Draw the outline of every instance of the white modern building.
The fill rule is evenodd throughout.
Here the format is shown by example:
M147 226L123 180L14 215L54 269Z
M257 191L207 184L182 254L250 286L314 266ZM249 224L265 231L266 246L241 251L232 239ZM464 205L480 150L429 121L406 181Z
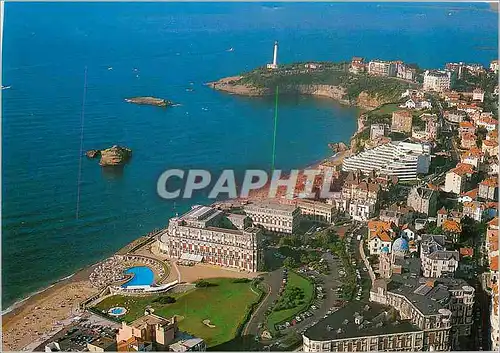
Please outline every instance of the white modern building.
M424 74L423 89L427 91L432 91L441 92L449 90L451 87L451 71L431 71L427 70Z
M415 180L418 173L427 174L430 163L430 155L431 149L429 144L423 143L411 143L403 141L398 141L381 145L363 152L355 156L344 159L342 167L343 171L355 171L360 170L364 173L369 173L374 170L379 173L391 176L397 176L399 180L403 181L408 180Z

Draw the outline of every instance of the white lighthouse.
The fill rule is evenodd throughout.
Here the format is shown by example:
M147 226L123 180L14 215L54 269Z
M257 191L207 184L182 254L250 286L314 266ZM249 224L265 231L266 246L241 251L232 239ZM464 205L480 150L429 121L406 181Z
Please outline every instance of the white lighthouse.
M271 64L267 64L267 68L270 69L276 69L277 67L277 59L278 47L278 43L279 42L275 41L274 46L273 59L273 63Z

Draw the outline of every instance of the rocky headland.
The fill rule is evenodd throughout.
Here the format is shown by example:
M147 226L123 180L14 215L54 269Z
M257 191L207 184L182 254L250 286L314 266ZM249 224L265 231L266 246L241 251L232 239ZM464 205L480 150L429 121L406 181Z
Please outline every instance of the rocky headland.
M148 97L137 97L129 98L125 99L126 102L141 105L151 105L161 107L167 107L173 105L173 102L170 101L165 99L146 96Z
M371 110L400 98L401 93L408 87L408 83L399 81L395 78L370 76L366 74L353 74L345 70L345 66L341 63L325 63L317 65L320 69L306 69L300 64L285 65L276 70L270 70L259 68L245 74L223 78L206 84L213 89L232 94L256 97L273 95L278 85L280 94L289 94L310 95L331 98L342 104L359 107L363 110Z

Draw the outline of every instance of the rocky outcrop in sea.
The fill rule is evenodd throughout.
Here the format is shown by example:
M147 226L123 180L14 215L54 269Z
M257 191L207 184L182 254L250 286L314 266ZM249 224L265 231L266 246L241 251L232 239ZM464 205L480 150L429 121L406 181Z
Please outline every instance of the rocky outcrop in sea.
M137 97L129 98L125 99L126 102L141 105L151 105L161 107L173 106L173 102L170 101L165 99L152 97L147 96L149 97Z
M88 158L95 158L100 157L99 165L104 166L118 166L126 164L132 156L132 150L126 147L115 145L107 149L99 150L90 150L85 153Z

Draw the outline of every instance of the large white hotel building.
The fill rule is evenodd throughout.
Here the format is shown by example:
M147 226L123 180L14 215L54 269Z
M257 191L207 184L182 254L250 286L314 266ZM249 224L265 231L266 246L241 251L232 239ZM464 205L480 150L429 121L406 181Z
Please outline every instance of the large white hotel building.
M159 250L174 259L202 262L252 272L257 272L262 261L261 244L261 230L247 225L250 223L245 221L248 217L241 215L230 215L226 217L222 211L212 207L199 205L193 207L190 211L180 217L170 219L168 227L159 237ZM232 224L234 229L227 228L227 224Z
M431 149L429 144L421 143L413 143L401 141L387 143L365 151L355 156L344 159L342 167L343 171L355 171L359 170L365 173L369 173L374 170L379 173L390 176L396 176L400 181L411 180L415 180L420 173L427 174L430 163L430 155Z

